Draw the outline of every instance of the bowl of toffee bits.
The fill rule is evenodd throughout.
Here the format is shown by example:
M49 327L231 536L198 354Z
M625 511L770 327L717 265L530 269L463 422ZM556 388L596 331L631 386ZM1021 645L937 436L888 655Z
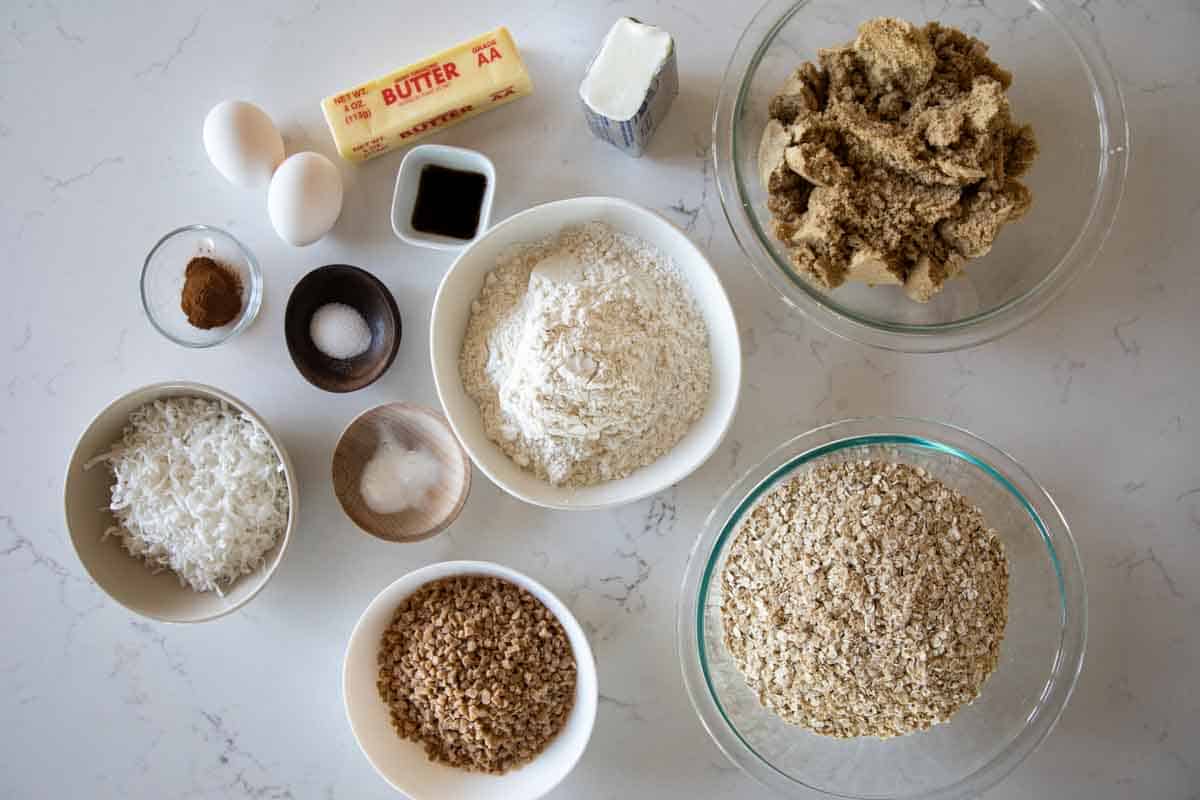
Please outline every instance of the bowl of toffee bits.
M230 339L252 323L261 305L263 291L261 270L252 253L231 234L212 226L192 225L171 231L158 241L147 256L141 275L140 291L143 308L152 326L166 338L182 346L193 348L212 347Z
M509 568L485 562L459 561L433 564L407 574L382 591L367 608L352 633L344 661L343 698L353 734L371 764L387 782L410 798L498 798L531 800L549 792L570 772L586 747L595 720L598 692L595 664L585 634L566 606L540 584Z

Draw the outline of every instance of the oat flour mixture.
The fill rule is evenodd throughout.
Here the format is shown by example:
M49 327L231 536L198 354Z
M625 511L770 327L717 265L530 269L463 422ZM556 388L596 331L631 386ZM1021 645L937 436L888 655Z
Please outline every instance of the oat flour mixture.
M502 256L474 303L460 358L460 371L467 393L478 403L487 435L517 464L556 485L584 486L621 478L659 458L679 441L704 410L709 393L711 362L705 323L672 261L646 242L617 232L602 222L564 229L558 236L515 247Z

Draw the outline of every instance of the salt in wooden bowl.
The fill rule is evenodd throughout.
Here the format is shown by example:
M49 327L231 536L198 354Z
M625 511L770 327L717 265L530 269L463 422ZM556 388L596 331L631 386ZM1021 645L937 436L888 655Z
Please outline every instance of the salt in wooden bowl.
M337 393L352 392L370 385L385 373L395 359L400 343L402 330L399 309L392 294L378 278L365 270L350 265L334 264L315 269L303 277L292 290L285 312L285 339L289 353L298 371L311 384L326 391ZM309 336L312 316L323 306L330 303L341 303L349 306L362 315L371 331L371 343L365 352L347 359L332 358L321 351Z
M340 437L332 457L332 480L335 494L344 511L360 529L380 539L393 542L415 542L431 537L448 527L462 510L470 489L471 479L471 462L442 414L430 408L402 403L391 403L369 409L352 420ZM379 449L392 443L411 450L422 449L433 455L440 467L438 479L420 506L389 514L379 514L369 508L360 491L363 469Z

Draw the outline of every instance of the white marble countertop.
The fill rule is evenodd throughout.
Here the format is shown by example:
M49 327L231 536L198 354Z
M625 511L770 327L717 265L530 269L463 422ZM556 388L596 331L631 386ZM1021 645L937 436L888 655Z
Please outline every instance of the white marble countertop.
M1091 618L1088 655L1079 688L1054 734L988 798L1200 798L1200 446L1199 269L1200 12L1194 0L1082 0L1124 83L1135 144L1126 196L1115 232L1094 268L1035 322L1002 340L965 353L925 357L891 355L838 340L796 316L748 269L724 221L709 169L710 114L724 64L755 3L531 0L506 7L475 0L411 11L403 3L225 2L110 6L29 1L0 10L0 238L3 243L0 528L0 750L0 796L18 798L386 798L395 796L359 754L344 719L339 691L340 660L350 628L371 597L398 574L431 561L461 557L496 560L528 572L562 595L591 630L604 694L587 755L553 798L741 798L765 794L713 747L685 698L674 648L675 605L685 559L701 520L723 488L779 441L834 418L871 414L921 415L964 425L1015 454L1057 496L1074 528L1087 571ZM619 195L659 210L688 229L718 265L740 317L746 363L742 408L729 438L705 467L671 492L617 511L564 516L521 505L478 476L465 512L450 533L418 545L388 545L359 534L338 509L326 478L331 449L344 423L364 408L394 399L436 405L426 350L431 294L450 257L406 247L391 235L387 210L399 153L356 167L338 162L347 184L345 210L331 237L307 249L290 249L273 235L261 193L234 190L209 166L199 140L202 116L217 101L237 96L261 103L280 124L290 148L334 153L317 102L327 92L503 22L513 29L539 85L534 97L441 134L437 141L485 148L498 165L497 220L537 202L586 193ZM140 620L108 600L90 583L70 548L61 518L62 473L75 438L96 410L130 387L174 377L214 383L245 399L282 435L303 481L301 525L279 572L247 609L215 623L175 628ZM167 229L197 221L226 227L249 244L266 270L266 299L259 320L233 344L190 353L163 340L143 320L135 285L145 252ZM376 272L395 293L406 325L396 364L379 383L348 397L324 394L301 380L283 346L282 317L288 290L307 269L329 262L355 263ZM632 14L668 27L678 38L682 90L649 158L635 162L589 137L572 93L593 48L617 14Z

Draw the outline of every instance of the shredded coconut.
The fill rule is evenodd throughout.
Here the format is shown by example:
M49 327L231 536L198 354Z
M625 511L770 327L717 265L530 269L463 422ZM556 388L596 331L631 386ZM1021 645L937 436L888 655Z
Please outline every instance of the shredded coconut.
M238 577L259 568L288 523L288 488L280 457L264 431L250 419L221 401L199 398L172 398L147 404L134 411L119 443L109 452L92 459L84 468L107 461L114 475L110 508L118 524L104 533L118 536L126 550L157 570L169 569L195 591L221 591Z
M558 236L510 248L499 260L474 303L460 358L460 371L467 393L478 403L487 435L517 464L556 485L583 486L621 478L659 458L681 440L706 407L711 379L711 360L705 323L673 262L647 242L617 232L602 222L563 229Z

